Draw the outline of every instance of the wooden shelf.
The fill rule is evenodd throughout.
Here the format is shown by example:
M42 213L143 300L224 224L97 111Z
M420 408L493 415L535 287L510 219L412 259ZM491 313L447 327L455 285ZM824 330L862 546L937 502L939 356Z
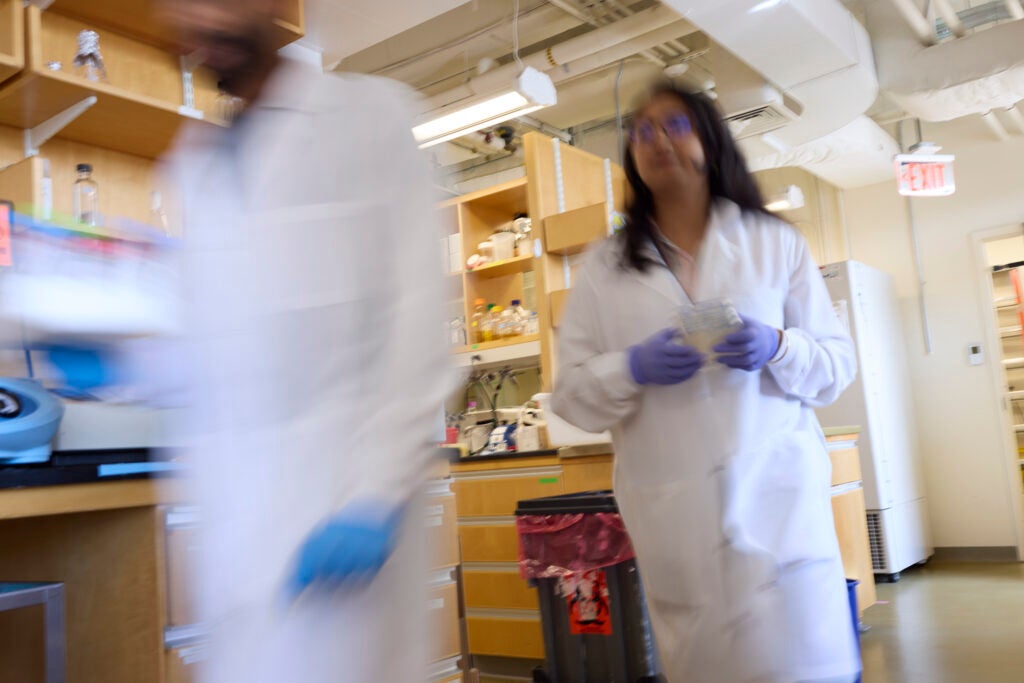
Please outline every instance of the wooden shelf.
M21 0L0 0L0 84L23 70L25 63L23 10Z
M522 273L533 270L533 266L534 256L530 254L492 263L467 272L473 275L484 278L499 278Z
M154 0L56 0L47 11L55 11L66 16L123 34L163 48L176 48L177 40L172 29L159 17ZM295 2L289 16L275 21L275 35L277 46L281 47L302 38L304 34L301 2Z
M470 353L490 350L514 346L521 344L525 344L539 340L539 335L523 335L512 338L493 342L485 342L462 347L457 347L453 353Z
M523 177L450 200L445 204L456 204L482 206L497 212L508 214L510 222L516 212L527 212L527 178Z
M1019 336L1022 334L1022 329L1024 329L1020 324L1015 326L1010 326L1002 328L1001 327L999 331L1002 338L1009 338Z
M92 94L98 98L97 103L59 133L59 137L99 147L150 158L157 158L169 148L186 116L178 107L157 99L132 93L108 84L89 82L65 72L32 71L22 74L0 89L0 123L20 128L33 128Z
M1010 391L1006 393L1006 397L1011 400L1020 400L1024 399L1024 391Z

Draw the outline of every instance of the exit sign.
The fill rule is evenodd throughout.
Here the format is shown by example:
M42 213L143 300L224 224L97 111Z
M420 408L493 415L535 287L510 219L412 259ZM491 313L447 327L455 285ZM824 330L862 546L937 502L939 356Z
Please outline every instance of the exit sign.
M896 170L900 194L906 196L937 197L953 195L956 189L953 167L954 155L939 155L908 154L896 156Z

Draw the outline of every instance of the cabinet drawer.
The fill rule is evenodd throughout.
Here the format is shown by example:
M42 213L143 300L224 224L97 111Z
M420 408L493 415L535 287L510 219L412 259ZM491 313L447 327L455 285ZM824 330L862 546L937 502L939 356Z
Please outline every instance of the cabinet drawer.
M459 547L455 501L455 495L447 495L428 498L426 504L426 525L432 569L436 569L455 566L459 564Z
M858 607L861 612L875 603L877 598L866 517L865 502L863 489L857 488L848 492L833 496L831 500L836 534L839 542L844 571L847 578L860 580L860 584L857 589Z
M462 561L487 563L498 562L518 562L518 535L514 521L490 524L463 524L459 526L459 533Z
M526 580L521 578L517 569L511 569L507 571L464 569L462 575L465 601L467 609L496 609L539 610L537 590L530 587Z
M544 659L543 633L539 614L535 617L467 617L467 627L470 652L477 655L538 659Z
M452 583L432 588L428 605L429 616L433 639L432 652L429 661L434 662L459 656L462 650L461 641L458 602L457 583Z
M194 596L190 588L193 568L199 549L198 514L194 508L169 508L166 512L165 525L167 580L168 626L187 626L195 624L198 620L195 609Z
M614 464L610 457L603 461L566 462L563 467L564 491L568 494L592 491L613 490L613 476Z
M854 482L862 480L861 470L859 460L859 452L857 448L849 448L851 449L833 450L829 454L832 465L832 478L831 485L835 486Z
M527 474L509 474L490 477L477 477L456 479L452 487L457 498L458 514L460 518L485 516L505 516L514 515L519 500L560 495L564 491L561 466L553 468L539 468Z

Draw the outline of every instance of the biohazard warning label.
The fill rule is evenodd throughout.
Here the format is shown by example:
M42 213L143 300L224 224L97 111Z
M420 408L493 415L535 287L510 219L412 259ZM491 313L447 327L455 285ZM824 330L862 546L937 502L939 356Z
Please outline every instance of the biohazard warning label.
M558 589L560 595L566 599L569 612L570 631L572 635L602 635L609 636L613 634L610 597L604 570L595 570L567 576L559 579Z

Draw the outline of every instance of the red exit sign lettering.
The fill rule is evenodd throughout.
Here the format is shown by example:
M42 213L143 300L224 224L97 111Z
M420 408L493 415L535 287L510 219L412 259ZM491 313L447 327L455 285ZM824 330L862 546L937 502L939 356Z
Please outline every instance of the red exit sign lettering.
M954 155L930 155L910 154L896 156L896 170L900 194L906 196L938 197L953 195L956 189L953 167Z

